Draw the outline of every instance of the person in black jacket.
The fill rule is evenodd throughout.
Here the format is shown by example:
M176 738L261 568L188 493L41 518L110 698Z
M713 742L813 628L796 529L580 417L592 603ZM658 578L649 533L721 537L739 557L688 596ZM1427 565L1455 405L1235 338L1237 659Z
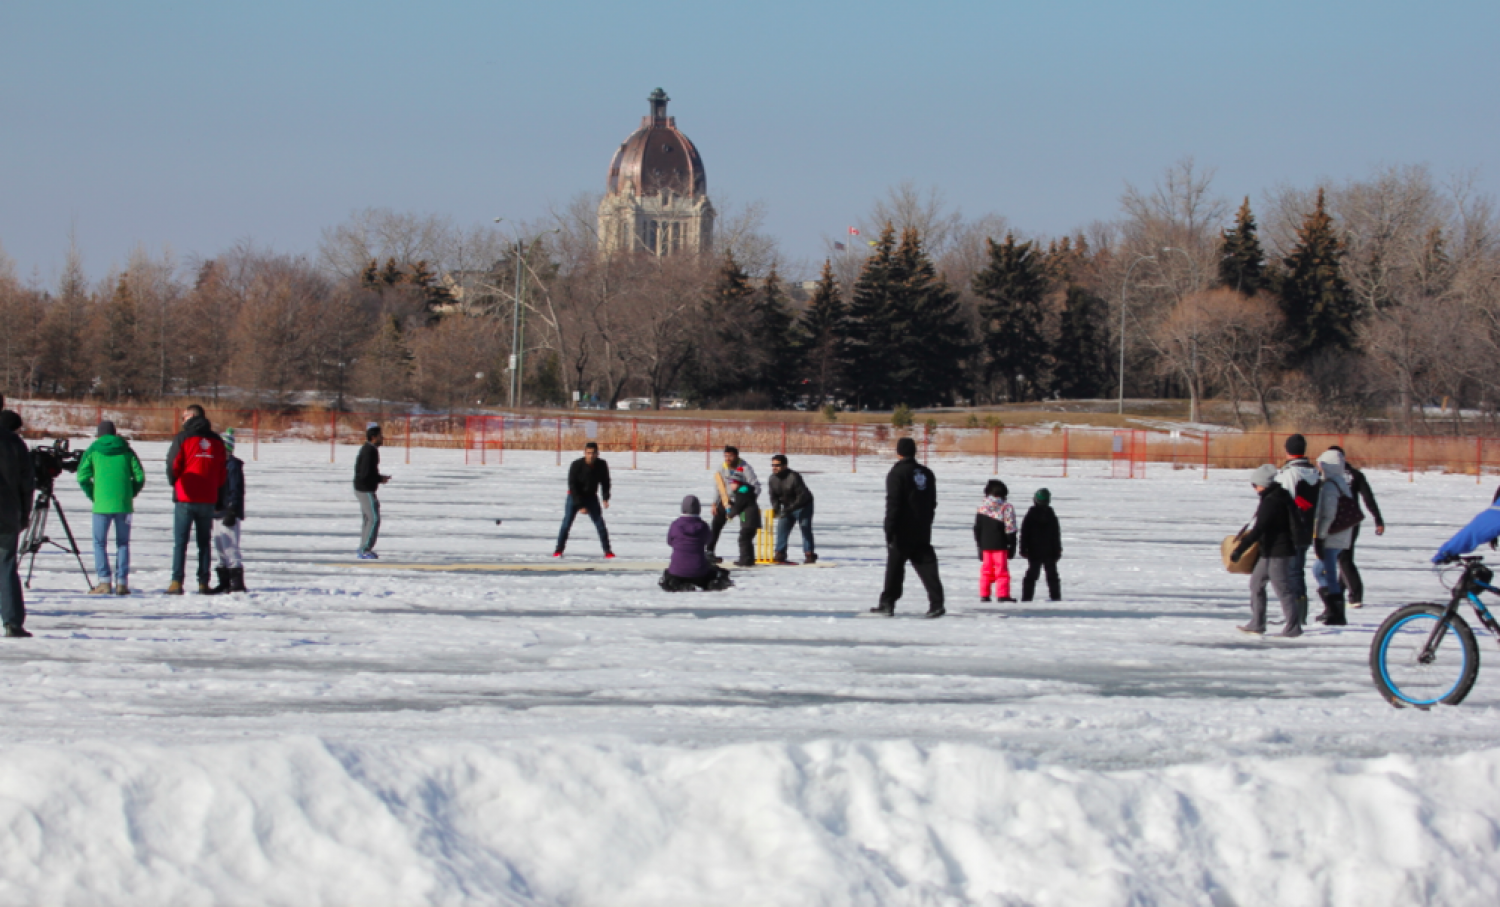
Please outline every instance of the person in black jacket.
M785 455L779 454L772 457L772 475L768 483L769 494L775 520L775 547L773 559L776 563L788 563L787 552L791 529L794 524L800 527L805 564L815 564L816 560L812 522L814 510L814 498L799 473L790 469Z
M1247 634L1261 635L1265 634L1267 602L1265 587L1269 581L1280 601L1285 621L1281 636L1290 638L1302 635L1303 613L1292 575L1295 570L1297 547L1295 508L1291 494L1278 483L1276 466L1266 464L1252 471L1251 482L1260 498L1253 526L1240 539L1230 558L1236 563L1250 546L1259 543L1261 552L1249 580L1251 618L1248 624L1236 628Z
M1364 589L1361 576L1354 561L1354 550L1360 531L1360 523L1356 522L1352 528L1351 539L1347 548L1341 551L1338 558L1341 585L1345 591L1348 606L1352 608L1362 607ZM1385 525L1371 488L1363 472L1349 464L1346 458L1345 465L1345 475L1351 491L1357 500L1363 500L1364 510L1374 519L1376 536L1384 536ZM1341 447L1332 445L1329 449L1344 453Z
M16 431L0 428L0 619L5 637L31 637L31 633L24 629L26 614L21 580L19 576L19 545L21 536L29 527L34 503L35 477L29 449ZM0 394L0 410L4 405L4 397Z
M580 512L590 517L598 533L605 559L614 558L602 512L609 507L611 487L608 463L598 456L598 445L593 441L586 443L583 456L571 464L568 476L568 491L565 503L565 514L559 533L553 557L562 557L575 518Z
M383 432L377 423L369 423L366 432L367 441L361 448L356 458L354 480L354 490L361 507L362 517L361 543L356 555L360 559L379 559L373 549L378 539L381 520L379 501L376 494L380 486L390 481L390 476L379 474L379 449L383 444Z
M1028 602L1034 599L1038 575L1045 570L1049 599L1054 602L1061 600L1060 581L1057 565L1063 553L1059 522L1050 504L1050 490L1043 488L1034 493L1034 503L1022 522L1019 549L1020 556L1028 560L1028 567L1022 582L1022 601Z
M903 595L905 565L909 560L926 590L929 601L928 618L941 618L946 612L943 586L940 579L937 558L931 543L931 537L937 499L935 477L930 470L915 461L916 445L913 439L904 436L897 443L898 462L889 472L886 481L886 505L884 527L888 555L884 586L878 605L870 610L871 615L889 617L894 616L895 604Z
M245 487L243 461L234 456L235 442L234 429L230 428L222 435L226 453L226 480L221 489L214 516L213 546L218 556L219 566L215 568L218 584L210 590L210 595L246 591L243 579L244 571L240 545L241 525L245 515Z

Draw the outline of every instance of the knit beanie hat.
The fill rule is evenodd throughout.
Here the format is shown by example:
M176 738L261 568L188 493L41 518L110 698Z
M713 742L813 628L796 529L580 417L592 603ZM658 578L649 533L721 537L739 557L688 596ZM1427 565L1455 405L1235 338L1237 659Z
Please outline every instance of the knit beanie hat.
M1050 491L1046 488L1041 488L1036 491L1034 495L1034 502L1039 505L1049 505L1051 497Z
M234 429L230 428L225 431L222 437L226 452L233 453L235 446L235 440Z
M686 495L682 501L681 508L682 515L691 515L696 516L701 514L701 505L699 499L693 495Z
M918 451L914 439L907 437L903 437L897 441L896 450L898 456L905 457L914 457Z
M117 434L117 429L115 423L110 420L102 420L97 427L97 436L100 437Z
M1260 487L1269 487L1275 482L1277 474L1277 470L1275 466L1271 464L1265 464L1253 469L1250 477L1253 485Z
M1287 454L1291 456L1301 456L1305 455L1307 448L1307 443L1305 437L1300 434L1292 434L1284 441L1284 447Z

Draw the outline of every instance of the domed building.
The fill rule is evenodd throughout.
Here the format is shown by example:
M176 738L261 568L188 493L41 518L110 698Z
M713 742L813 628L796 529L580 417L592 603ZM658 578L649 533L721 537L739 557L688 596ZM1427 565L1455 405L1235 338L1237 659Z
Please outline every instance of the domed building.
M641 126L620 145L610 164L606 193L598 211L600 244L605 252L644 250L661 256L681 251L711 252L715 211L706 193L706 176L701 157L692 142L677 128L674 117L667 116L668 95L659 87L648 98L651 113L643 118Z

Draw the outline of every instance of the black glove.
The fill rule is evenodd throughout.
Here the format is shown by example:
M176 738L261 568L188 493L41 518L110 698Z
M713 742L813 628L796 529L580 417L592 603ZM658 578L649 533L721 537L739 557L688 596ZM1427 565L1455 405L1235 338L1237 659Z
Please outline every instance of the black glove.
M1236 547L1230 555L1229 560L1233 563L1237 563L1242 555L1242 548Z
M224 517L223 524L226 528L233 528L237 522L237 518L235 514L231 512Z
M1315 555L1318 559L1322 559L1324 556L1324 544L1322 539L1314 540L1313 547Z

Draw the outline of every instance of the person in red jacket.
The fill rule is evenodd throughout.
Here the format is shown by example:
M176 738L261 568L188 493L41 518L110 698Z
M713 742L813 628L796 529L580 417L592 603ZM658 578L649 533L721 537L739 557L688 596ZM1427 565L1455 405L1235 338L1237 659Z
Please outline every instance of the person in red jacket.
M166 473L173 490L174 510L174 544L171 581L166 594L181 595L184 591L186 549L190 530L196 530L198 553L198 593L210 594L209 578L211 562L212 525L221 487L226 480L227 456L222 438L213 432L202 405L191 404L182 413L183 429L174 439L167 455Z

